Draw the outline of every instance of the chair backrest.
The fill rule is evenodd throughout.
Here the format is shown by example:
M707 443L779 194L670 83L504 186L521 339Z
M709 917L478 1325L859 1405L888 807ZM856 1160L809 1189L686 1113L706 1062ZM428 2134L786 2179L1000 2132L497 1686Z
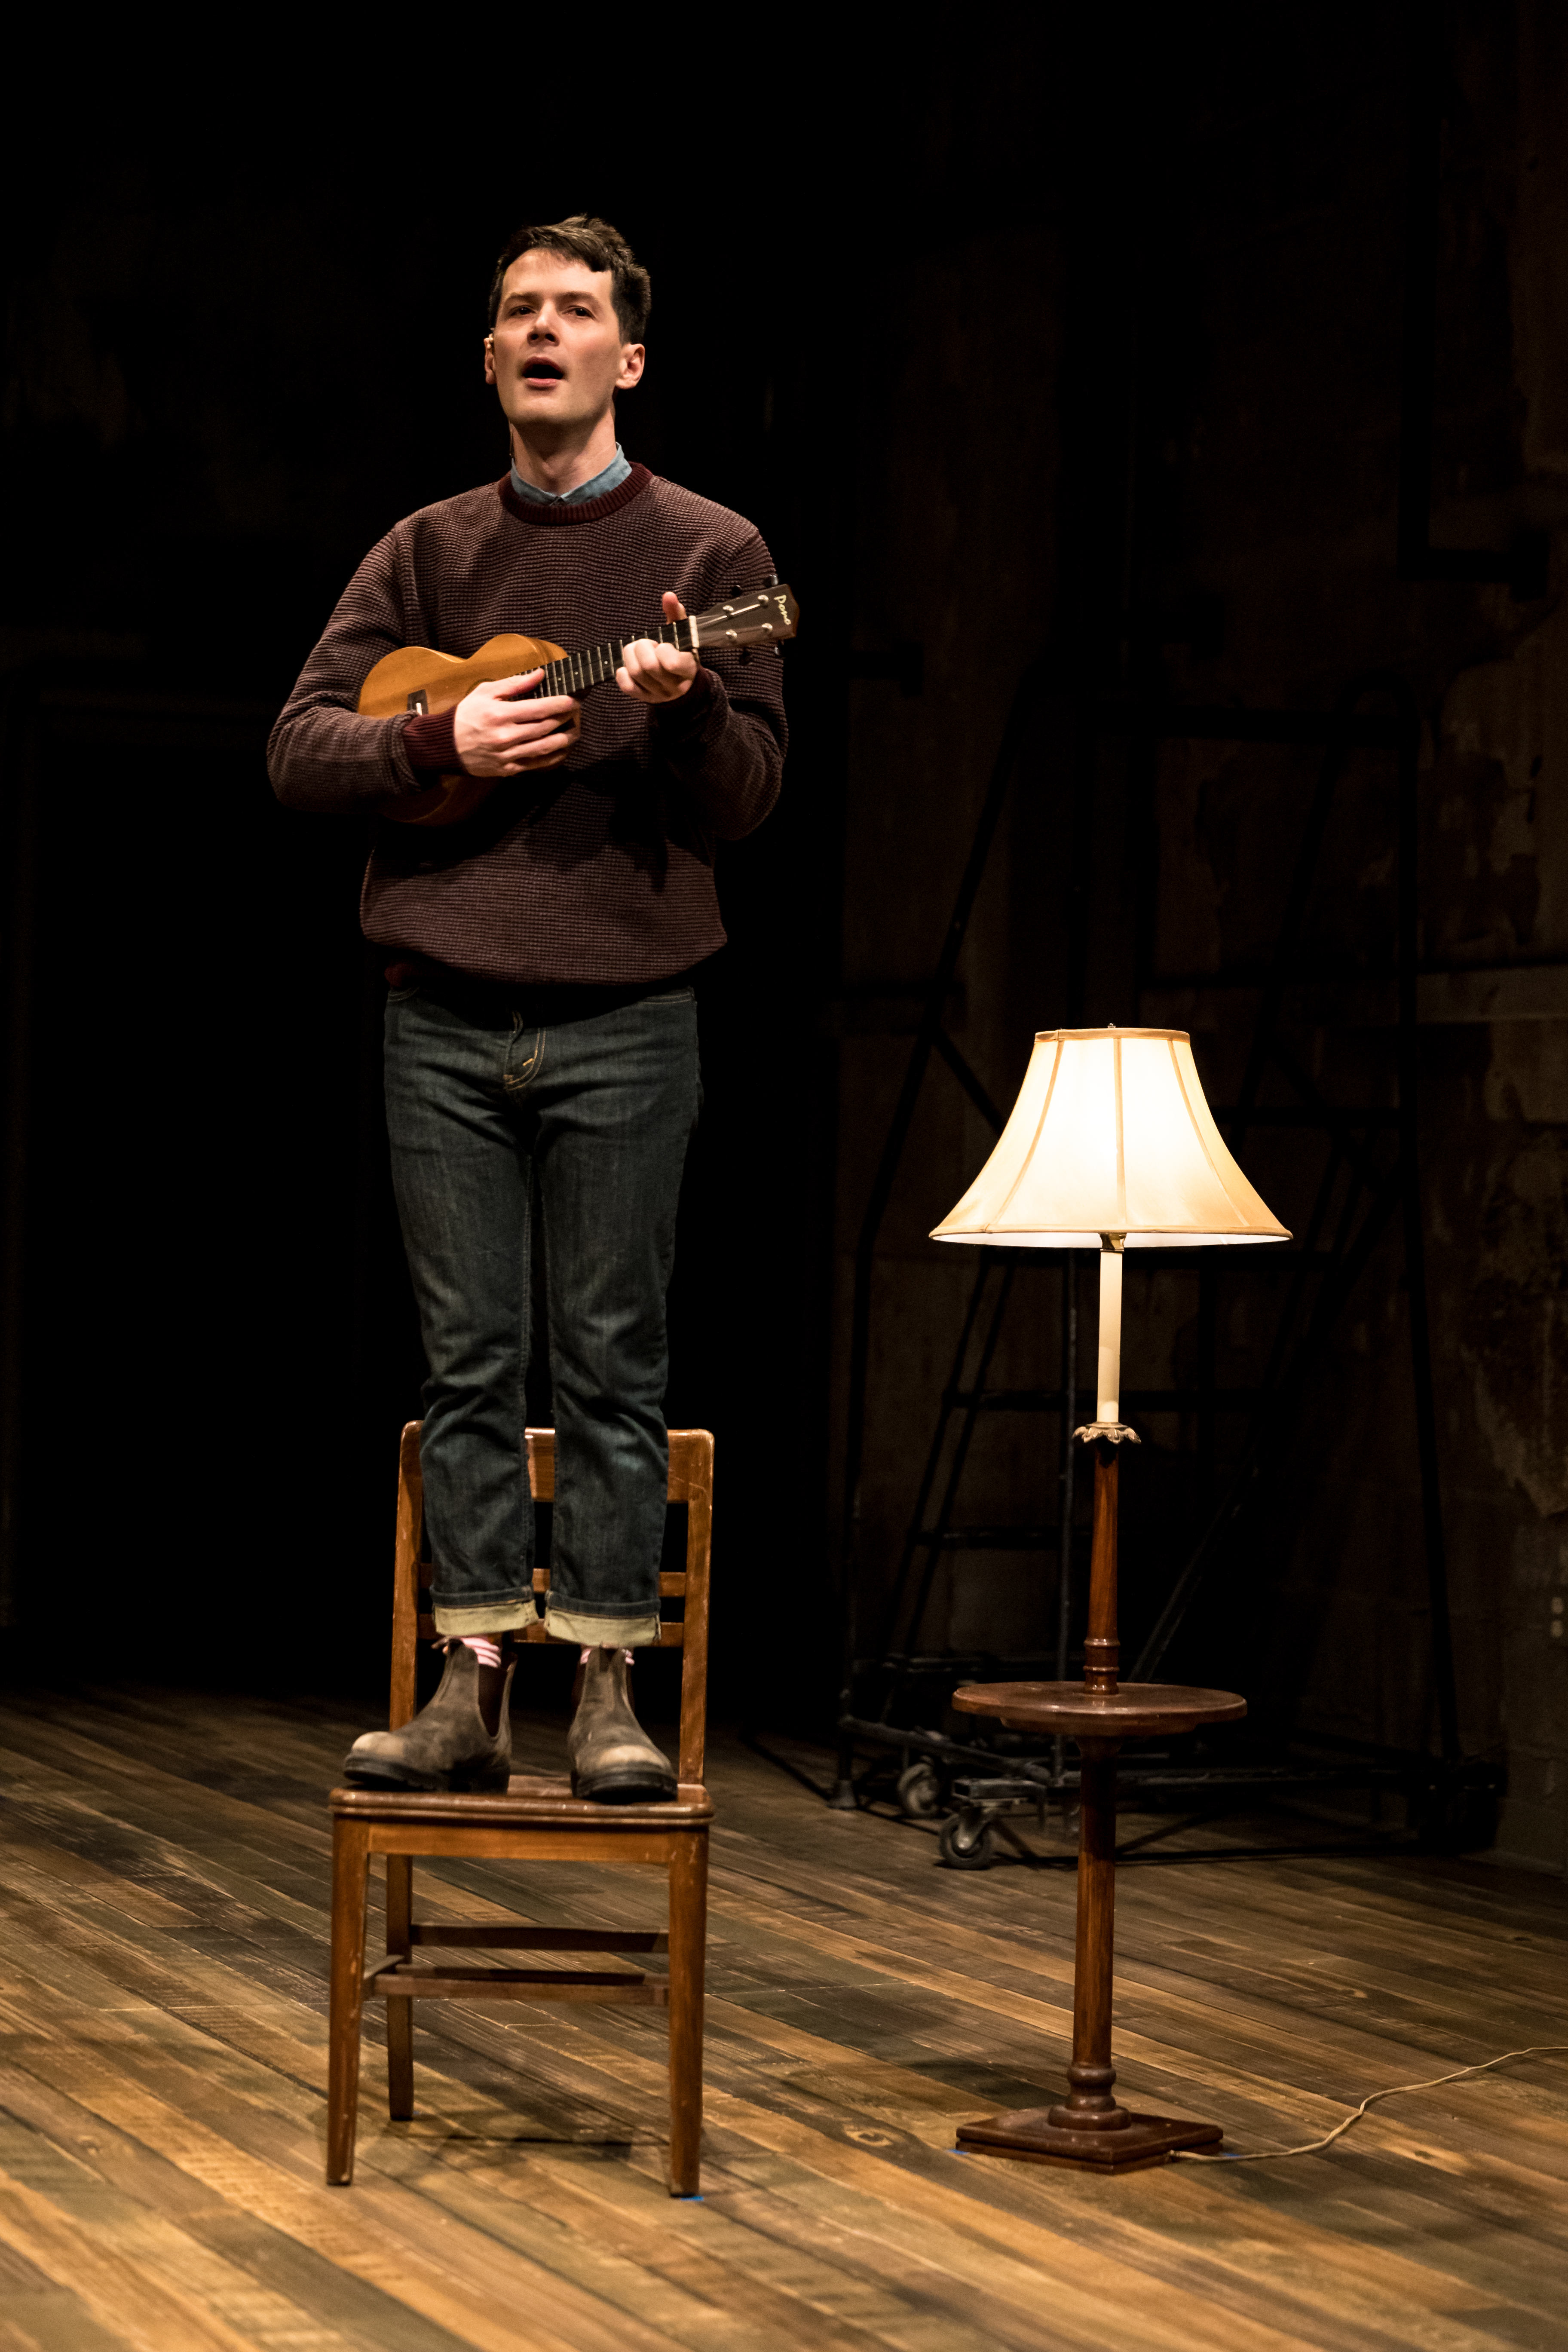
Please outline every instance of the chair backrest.
M707 1430L669 1431L668 1499L688 1507L685 1569L659 1575L660 1596L682 1599L682 1618L660 1622L660 1646L682 1647L679 1776L683 1784L701 1781L704 1765L712 1480L714 1439ZM395 1552L390 1724L394 1729L409 1721L416 1710L416 1643L436 1638L434 1620L421 1609L424 1524L419 1422L403 1429L400 1450ZM531 1486L536 1502L553 1501L555 1487L555 1431L529 1429L526 1433ZM549 1570L536 1567L532 1580L536 1595L549 1591ZM544 1623L536 1623L522 1637L531 1643L549 1639Z

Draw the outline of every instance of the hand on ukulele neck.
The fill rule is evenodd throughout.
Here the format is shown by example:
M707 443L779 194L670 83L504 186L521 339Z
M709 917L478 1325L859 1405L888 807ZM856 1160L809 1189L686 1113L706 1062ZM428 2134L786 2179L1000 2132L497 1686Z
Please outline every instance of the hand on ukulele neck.
M693 652L678 650L677 646L644 636L622 646L622 662L616 671L616 683L622 692L654 706L677 700L689 692L696 677L699 664ZM661 601L666 625L686 620L686 608L672 592L664 592Z

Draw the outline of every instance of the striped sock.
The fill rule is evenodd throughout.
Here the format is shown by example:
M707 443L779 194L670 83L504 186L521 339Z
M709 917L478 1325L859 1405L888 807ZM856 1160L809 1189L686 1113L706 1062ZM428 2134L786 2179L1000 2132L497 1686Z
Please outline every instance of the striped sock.
M580 1652L580 1665L585 1665L590 1660L593 1654L593 1648L585 1645ZM628 1648L623 1654L626 1664L629 1667L634 1662L634 1652Z
M479 1665L499 1669L502 1664L498 1638L487 1636L461 1637L462 1645L474 1650Z

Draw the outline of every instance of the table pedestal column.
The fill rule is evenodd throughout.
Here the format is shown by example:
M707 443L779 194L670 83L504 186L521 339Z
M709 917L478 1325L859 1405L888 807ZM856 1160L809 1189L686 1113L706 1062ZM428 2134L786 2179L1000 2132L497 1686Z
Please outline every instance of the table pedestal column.
M1116 2173L1163 2162L1177 2149L1215 2147L1224 2136L1219 2126L1129 2112L1115 2100L1111 2057L1116 1814L1115 1760L1124 1738L1175 1736L1246 1717L1246 1701L1237 1695L1181 1685L1120 1684L1117 1591L1119 1445L1134 1433L1119 1423L1092 1424L1078 1434L1093 1443L1096 1466L1093 1541L1084 1679L1080 1685L1034 1683L963 1686L952 1694L957 1711L995 1717L1010 1730L1072 1738L1080 1750L1080 1840L1078 1869L1073 2052L1068 2099L1053 2106L1011 2111L958 2128L960 2149Z
M1080 1840L1078 1869L1073 2052L1067 2100L1054 2106L1008 2111L958 2128L957 2146L967 2152L1052 2163L1100 2172L1120 2172L1161 2164L1176 2149L1217 2147L1224 2135L1215 2125L1131 2112L1114 2098L1115 2070L1111 2061L1111 2009L1114 1950L1115 1759L1121 1741L1081 1737Z
M1114 1954L1115 1760L1120 1742L1090 1740L1080 1743L1080 1841L1077 1881L1073 2058L1068 2069L1069 2095L1066 2103L1047 2111L1051 2126L1068 2131L1120 2131L1128 2125L1129 2114L1114 2098L1115 2070L1110 2058L1111 1998Z

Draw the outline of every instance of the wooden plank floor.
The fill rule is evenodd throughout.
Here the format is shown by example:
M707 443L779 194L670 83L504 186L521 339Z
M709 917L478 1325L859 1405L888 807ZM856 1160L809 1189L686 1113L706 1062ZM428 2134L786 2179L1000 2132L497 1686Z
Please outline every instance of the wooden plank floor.
M664 2025L657 2011L422 2006L415 2122L388 2125L377 2017L367 2047L356 2187L323 2187L328 1838L322 1796L357 1721L330 1710L135 1689L67 1699L21 1693L0 1716L0 2352L453 2351L463 2346L551 2352L1370 2352L1568 2346L1568 2058L1541 2059L1377 2110L1331 2153L1268 2166L1175 2166L1115 2181L957 2156L955 2121L1058 2090L1069 2026L1073 1880L1059 1841L984 1874L944 1872L926 1828L828 1811L790 1775L733 1742L717 1749L703 2202L672 2203L663 2189ZM1131 2102L1219 2120L1237 2149L1313 2137L1370 2090L1568 2033L1567 1894L1559 1885L1398 1852L1338 1851L1327 1833L1279 1817L1221 1829L1131 1819L1119 1907L1118 2057ZM650 1925L662 1899L652 1873L447 1864L426 1901L452 1917ZM558 1725L522 1740L530 1764L559 1761ZM1320 1851L1258 1853L1284 1838Z

